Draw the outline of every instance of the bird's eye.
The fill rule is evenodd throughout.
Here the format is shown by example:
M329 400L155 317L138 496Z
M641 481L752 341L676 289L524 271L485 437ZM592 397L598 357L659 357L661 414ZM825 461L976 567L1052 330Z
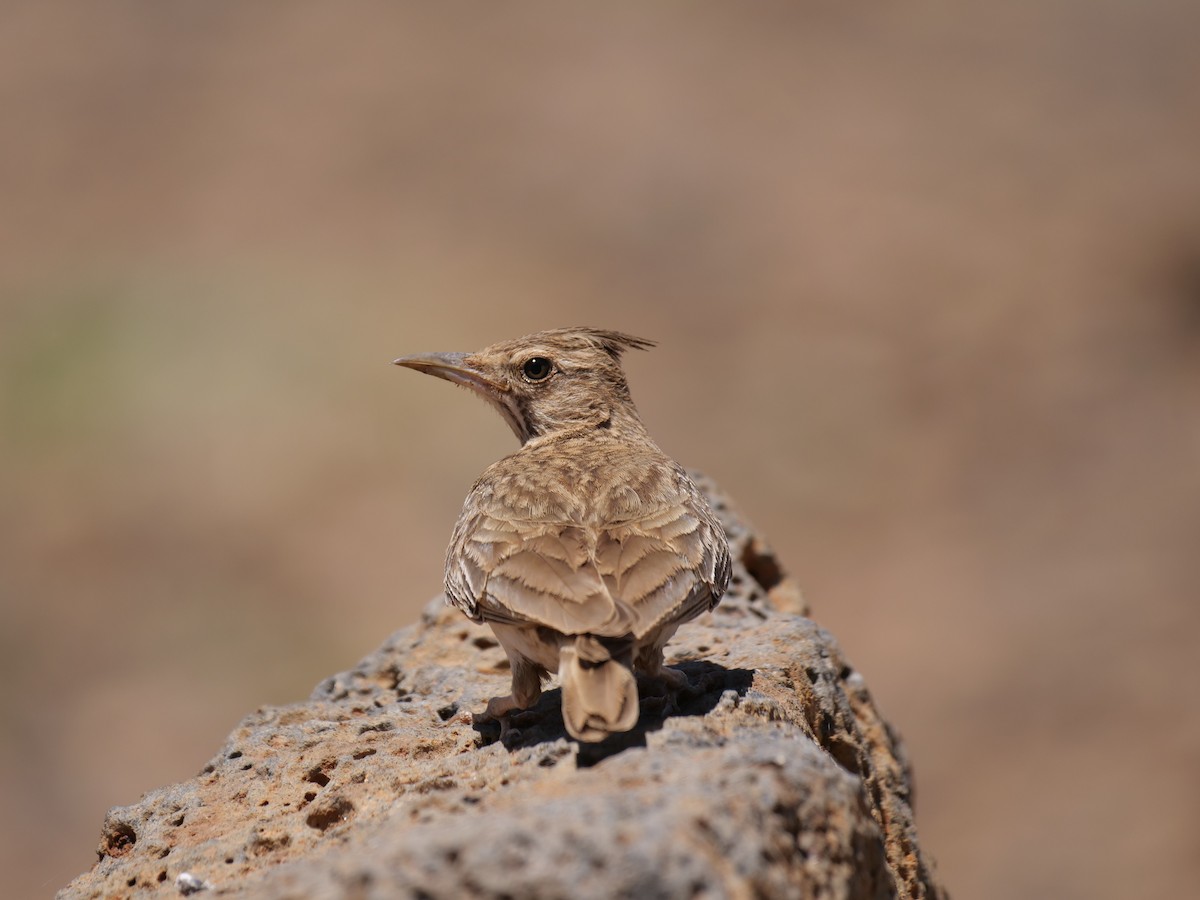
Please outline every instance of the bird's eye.
M549 377L553 370L553 365L550 359L543 357L532 357L525 361L522 366L522 372L525 378L532 382L539 382L544 380Z

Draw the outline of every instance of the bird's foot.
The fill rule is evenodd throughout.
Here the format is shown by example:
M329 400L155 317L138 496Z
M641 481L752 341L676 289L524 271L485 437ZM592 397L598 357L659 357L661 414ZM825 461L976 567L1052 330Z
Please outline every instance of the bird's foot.
M522 708L512 694L494 697L489 700L486 709L486 715L491 718L501 720L511 712Z
M692 685L686 675L679 669L664 666L660 670L657 677L663 680L670 691L686 693L692 689Z
M645 675L649 690L643 690L643 696L666 696L682 693L687 694L692 692L693 688L687 676L681 670L663 666L656 671Z
M519 739L524 728L534 725L540 720L540 716L531 709L534 704L522 704L511 695L491 698L481 718L495 722L499 725L501 742L511 742Z
M696 691L685 674L679 670L663 666L653 673L646 673L640 685L642 713L662 719L679 712L679 699L692 696Z

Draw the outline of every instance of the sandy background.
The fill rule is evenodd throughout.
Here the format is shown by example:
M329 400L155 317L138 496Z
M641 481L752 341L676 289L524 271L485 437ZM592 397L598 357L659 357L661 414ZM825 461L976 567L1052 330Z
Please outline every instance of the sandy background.
M515 446L500 418L461 391L388 365L404 352L469 349L545 327L592 323L660 340L627 366L644 419L669 453L714 475L767 534L907 740L917 768L920 835L958 898L1184 897L1200 879L1200 586L1200 6L1180 0L877 4L566 4L6 3L0 9L0 284L0 863L7 897L47 896L91 863L105 809L197 772L245 711L305 697L321 677L353 664L439 590L443 549L467 486L486 464Z

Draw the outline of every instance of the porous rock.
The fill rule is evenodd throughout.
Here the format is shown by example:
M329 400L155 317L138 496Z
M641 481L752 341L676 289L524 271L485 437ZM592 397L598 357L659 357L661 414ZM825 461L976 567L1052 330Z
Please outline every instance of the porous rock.
M59 893L59 899L169 895L311 898L457 897L521 898L694 897L944 898L913 824L911 773L898 739L876 710L861 676L847 663L832 637L807 618L803 598L772 553L711 482L700 479L730 535L735 563L732 589L717 610L682 628L668 649L669 660L687 674L693 690L671 699L646 684L638 729L593 746L571 742L562 727L559 690L548 690L534 708L513 717L506 730L480 715L489 696L507 692L507 660L488 630L435 600L416 624L400 631L352 670L326 679L306 703L260 709L245 719L199 776L110 811L103 823L98 863Z

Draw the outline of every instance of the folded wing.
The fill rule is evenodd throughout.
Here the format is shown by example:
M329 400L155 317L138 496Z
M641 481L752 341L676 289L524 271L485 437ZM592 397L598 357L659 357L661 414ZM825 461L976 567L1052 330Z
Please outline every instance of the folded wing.
M459 522L447 557L446 586L450 601L475 619L548 626L564 634L631 635L639 638L664 623L685 621L713 607L727 586L730 566L725 535L705 503L683 491L670 502L612 524L598 525L529 520L507 515L494 501Z

